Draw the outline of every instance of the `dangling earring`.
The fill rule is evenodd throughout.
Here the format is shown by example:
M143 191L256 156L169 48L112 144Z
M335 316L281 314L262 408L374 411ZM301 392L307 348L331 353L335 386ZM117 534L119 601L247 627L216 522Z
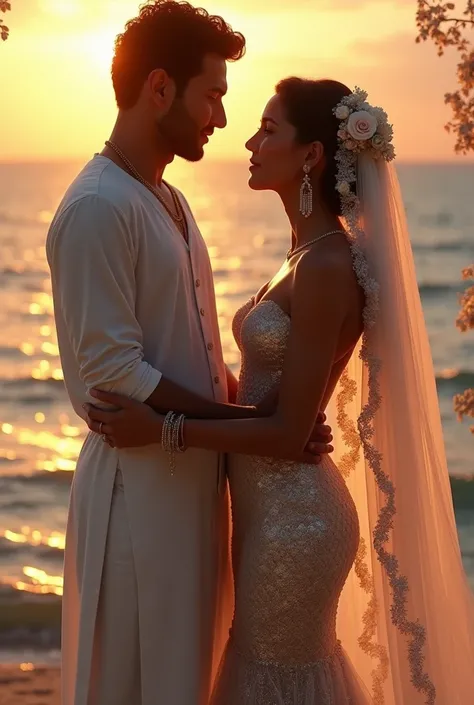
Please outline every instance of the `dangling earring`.
M312 212L313 200L313 191L311 183L309 177L310 169L309 165L305 164L303 168L305 174L300 190L300 212L306 219L310 216Z

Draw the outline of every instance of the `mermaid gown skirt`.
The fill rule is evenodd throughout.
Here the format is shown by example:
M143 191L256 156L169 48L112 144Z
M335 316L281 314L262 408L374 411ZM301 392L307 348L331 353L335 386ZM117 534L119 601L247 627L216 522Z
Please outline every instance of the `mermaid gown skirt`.
M228 459L233 519L233 563L235 586L235 611L231 632L211 701L211 705L369 705L370 700L337 640L336 619L339 598L357 551L359 536L358 519L354 504L341 475L329 457L316 466L253 456L234 455ZM238 404L256 404L277 384L281 375L291 321L275 302L267 301L254 305L252 300L238 312L234 320L234 333L242 355L242 367L239 381Z

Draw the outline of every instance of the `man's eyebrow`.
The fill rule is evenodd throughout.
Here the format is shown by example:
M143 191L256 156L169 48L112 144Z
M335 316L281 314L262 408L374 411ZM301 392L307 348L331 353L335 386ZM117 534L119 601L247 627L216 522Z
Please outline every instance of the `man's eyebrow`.
M222 87L217 86L215 87L209 88L210 92L214 92L218 94L223 97L224 96L225 96L227 92L227 88L223 89Z
M263 123L268 122L272 123L277 126L278 126L278 124L273 118L267 117L263 117L261 121L263 125Z

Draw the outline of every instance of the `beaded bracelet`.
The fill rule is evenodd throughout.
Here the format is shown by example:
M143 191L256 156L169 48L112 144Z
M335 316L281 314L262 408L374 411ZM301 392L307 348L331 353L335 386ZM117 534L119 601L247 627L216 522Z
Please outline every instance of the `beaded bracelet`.
M170 471L172 476L176 468L175 455L176 452L184 452L186 449L184 441L184 424L185 418L184 414L177 414L170 410L166 415L163 423L161 439L161 443L163 450L169 455Z

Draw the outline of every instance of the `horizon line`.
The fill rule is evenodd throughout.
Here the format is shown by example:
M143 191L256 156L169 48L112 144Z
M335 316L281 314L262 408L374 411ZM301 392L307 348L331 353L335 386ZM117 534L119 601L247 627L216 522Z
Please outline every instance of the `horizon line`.
M0 166L21 165L61 164L82 162L86 163L95 155L71 155L62 157L56 157L2 158L0 155ZM406 157L395 160L395 165L399 164L408 165L474 165L474 154L470 155L458 155L454 154L448 158L431 159L415 158ZM226 157L206 156L204 162L221 163L223 162L241 164L246 163L248 159L230 156ZM192 163L177 157L183 163L200 165L204 160ZM172 166L173 162L168 166Z

